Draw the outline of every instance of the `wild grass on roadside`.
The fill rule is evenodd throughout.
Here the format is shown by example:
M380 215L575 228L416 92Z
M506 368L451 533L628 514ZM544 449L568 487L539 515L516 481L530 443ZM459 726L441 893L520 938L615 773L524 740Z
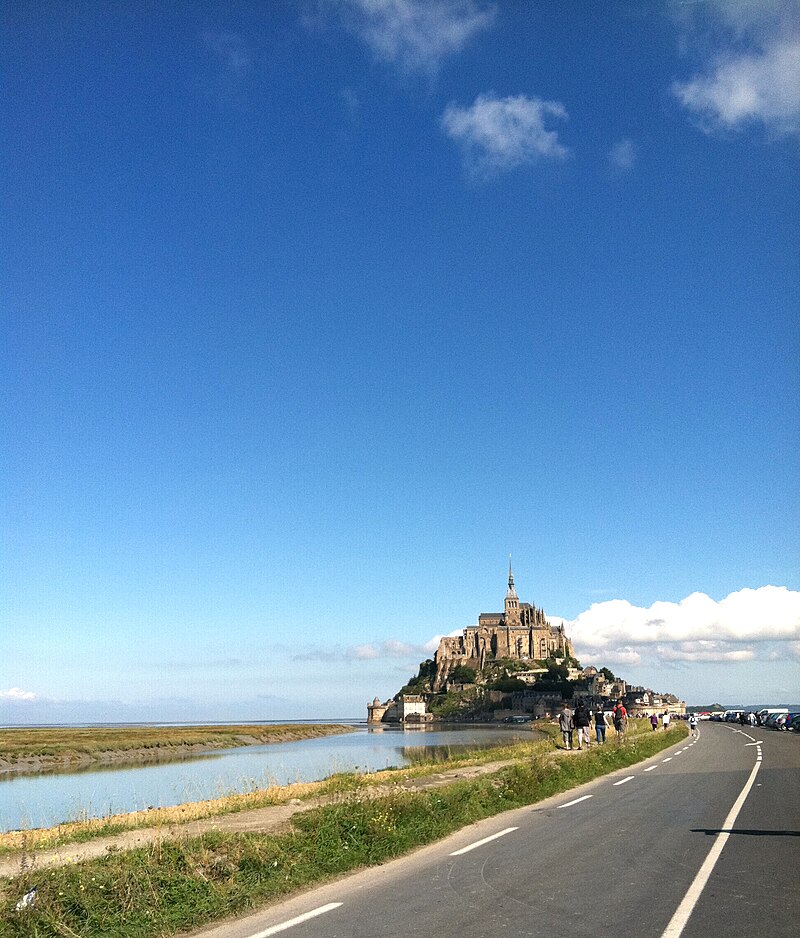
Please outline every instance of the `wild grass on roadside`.
M55 938L59 936L138 938L165 936L261 905L302 888L359 867L380 863L440 838L468 824L508 809L530 804L615 769L625 767L660 751L686 735L687 728L680 724L667 732L635 735L617 745L607 745L569 756L543 750L493 774L427 791L412 792L395 789L380 795L359 793L296 816L293 832L280 836L215 832L198 837L158 842L143 848L48 871L31 871L3 884L0 899L0 937L8 938ZM14 903L35 884L39 885L36 902L26 910L14 912Z

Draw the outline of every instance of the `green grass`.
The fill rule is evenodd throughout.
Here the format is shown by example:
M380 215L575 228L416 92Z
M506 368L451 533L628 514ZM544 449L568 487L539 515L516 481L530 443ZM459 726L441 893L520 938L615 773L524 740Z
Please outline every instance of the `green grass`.
M301 889L358 868L380 863L440 838L478 820L537 801L653 755L684 737L689 730L682 723L663 733L632 733L621 745L606 745L568 756L556 754L551 745L493 774L429 791L411 792L394 787L380 794L348 791L345 784L341 801L296 815L293 832L280 836L221 832L156 843L147 847L48 871L30 872L2 884L0 900L0 937L14 938L50 938L55 936L157 938L255 908ZM35 882L40 889L34 907L23 912L12 911L15 903Z

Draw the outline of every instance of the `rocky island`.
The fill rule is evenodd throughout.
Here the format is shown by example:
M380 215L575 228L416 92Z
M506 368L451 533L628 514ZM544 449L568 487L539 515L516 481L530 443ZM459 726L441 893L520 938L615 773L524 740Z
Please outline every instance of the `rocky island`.
M377 696L368 706L368 723L484 722L513 721L547 718L560 709L563 700L582 701L593 710L599 704L609 711L615 702L622 701L631 717L667 712L685 715L685 703L673 695L629 684L606 667L581 667L563 625L550 625L543 610L530 603L521 603L515 589L513 572L510 566L503 612L479 614L477 624L465 628L460 635L441 638L434 658L422 662L416 675L392 698L382 703Z

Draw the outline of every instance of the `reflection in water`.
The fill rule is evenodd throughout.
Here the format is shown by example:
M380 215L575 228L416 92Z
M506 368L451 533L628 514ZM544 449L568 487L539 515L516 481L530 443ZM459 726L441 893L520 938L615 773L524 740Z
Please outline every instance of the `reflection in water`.
M401 751L406 761L411 765L423 763L437 763L444 762L452 758L460 757L488 749L499 748L519 742L525 741L529 742L538 737L529 732L524 735L510 734L499 739L484 742L449 744L407 746L401 747Z
M71 819L93 817L209 799L270 786L323 779L336 773L377 771L427 759L444 759L447 755L537 738L529 729L478 726L420 727L410 730L399 727L368 728L362 724L352 724L354 732L342 735L224 750L175 762L138 763L133 767L114 765L59 774L50 773L24 777L18 775L0 779L0 830L51 826Z

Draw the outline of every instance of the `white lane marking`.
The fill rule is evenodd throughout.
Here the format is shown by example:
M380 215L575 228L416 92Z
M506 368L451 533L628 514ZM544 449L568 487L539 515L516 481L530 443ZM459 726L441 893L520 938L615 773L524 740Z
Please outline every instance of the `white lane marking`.
M560 808L564 808L575 805L592 797L592 795L586 795L566 803L558 806L560 810Z
M266 938L316 917L341 906L342 902L336 902L325 905L280 924L274 926L249 936L249 938Z
M665 763L672 760L672 757L668 757L661 761L664 763Z
M657 768L657 765L653 765L645 769L644 771L647 772L651 771Z
M518 827L509 827L497 833L482 839L465 847L451 853L450 856L459 856L514 831L518 830Z
M728 839L745 800L752 787L760 767L760 763L756 762L747 781L723 823L722 828L701 867L661 938L679 938L699 898Z
M614 786L618 786L624 784L629 781L635 778L635 776L630 776L614 783L613 784Z
M756 741L754 740L753 742L745 744L745 747L754 746L752 745L758 746L762 745L762 741ZM753 738L751 737L747 737L751 739Z

